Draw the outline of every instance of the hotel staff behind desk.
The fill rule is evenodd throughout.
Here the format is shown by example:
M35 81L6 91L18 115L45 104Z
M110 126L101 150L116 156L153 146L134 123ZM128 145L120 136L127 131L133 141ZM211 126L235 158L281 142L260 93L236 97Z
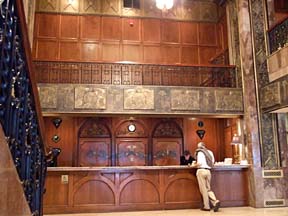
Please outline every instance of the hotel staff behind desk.
M195 160L191 155L189 150L185 150L184 153L180 158L180 165L191 165L194 160L195 162Z
M211 177L211 168L212 168L215 161L213 153L205 147L205 143L203 142L199 142L195 153L196 161L196 167L198 168L196 174L199 186L200 193L201 193L203 201L203 208L201 208L201 210L206 211L210 211L210 207L209 200L212 204L214 209L214 212L217 212L220 206L220 202L216 197L214 193L211 189L211 183L210 185Z

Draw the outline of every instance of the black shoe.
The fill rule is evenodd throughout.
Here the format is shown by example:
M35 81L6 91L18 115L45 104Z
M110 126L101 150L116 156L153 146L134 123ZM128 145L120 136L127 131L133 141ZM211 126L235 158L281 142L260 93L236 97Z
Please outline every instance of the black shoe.
M203 211L210 211L210 209L202 208L200 209Z
M220 205L220 201L218 201L217 203L216 201L214 208L214 212L218 212Z

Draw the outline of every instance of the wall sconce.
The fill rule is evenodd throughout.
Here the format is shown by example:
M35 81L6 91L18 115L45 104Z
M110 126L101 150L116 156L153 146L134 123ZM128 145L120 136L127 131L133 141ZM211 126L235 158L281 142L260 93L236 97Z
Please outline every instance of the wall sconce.
M165 11L171 9L173 6L173 0L156 0L156 7L161 10Z
M233 163L236 164L240 164L241 160L245 159L242 157L244 156L243 151L243 144L241 142L240 136L238 134L234 134L234 135L231 142L232 147L232 151Z

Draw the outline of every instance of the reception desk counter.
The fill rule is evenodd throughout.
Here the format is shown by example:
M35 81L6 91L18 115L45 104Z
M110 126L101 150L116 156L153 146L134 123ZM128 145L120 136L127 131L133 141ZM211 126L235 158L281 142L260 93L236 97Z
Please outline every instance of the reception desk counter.
M44 196L44 213L61 213L86 212L121 211L144 210L176 209L187 208L201 208L201 198L196 177L196 168L185 166L134 166L132 167L62 167L48 168L46 184L46 192ZM212 187L217 197L221 202L221 207L230 206L248 206L248 180L247 175L249 166L233 165L215 166L212 170Z

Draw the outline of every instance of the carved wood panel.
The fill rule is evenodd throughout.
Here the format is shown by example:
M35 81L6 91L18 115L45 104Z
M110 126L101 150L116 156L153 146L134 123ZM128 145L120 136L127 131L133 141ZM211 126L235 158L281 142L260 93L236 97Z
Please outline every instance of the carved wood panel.
M159 166L172 165L179 165L180 161L180 157L182 150L182 139L162 138L154 138L153 141L153 165Z
M78 162L78 166L111 166L111 148L112 146L111 133L109 129L106 124L105 120L99 119L87 119L82 125L79 130L78 135L78 156L77 160Z
M196 177L196 169L190 168L177 168L141 170L131 167L124 170L117 169L107 172L101 169L97 170L57 171L48 171L46 186L47 190L44 196L44 214L52 213L56 214L63 213L79 212L84 213L93 212L110 211L153 210L160 209L200 208L202 201ZM212 190L216 193L217 197L221 202L222 207L248 206L248 185L247 178L248 170L244 168L226 168L217 168L212 170ZM67 184L61 184L61 175L68 175L69 180ZM119 181L115 181L115 176L119 176ZM225 187L222 186L225 181Z
M116 139L117 157L117 166L143 166L147 165L147 159L148 143L148 139L146 138L118 138Z
M79 141L79 154L78 158L79 158L78 166L86 167L97 166L109 166L111 165L110 161L111 150L110 152L111 144L111 139L109 138L80 138Z

